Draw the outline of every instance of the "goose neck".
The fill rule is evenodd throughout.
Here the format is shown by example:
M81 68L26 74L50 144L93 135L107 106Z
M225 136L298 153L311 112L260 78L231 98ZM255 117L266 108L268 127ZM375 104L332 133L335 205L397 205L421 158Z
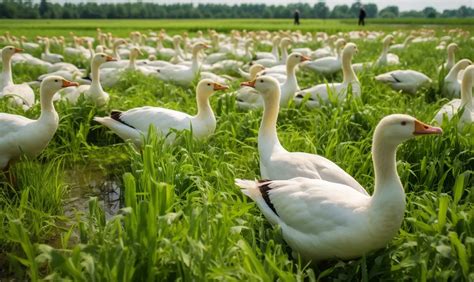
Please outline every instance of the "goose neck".
M40 91L41 95L40 99L41 107L41 112L40 116L38 120L39 123L57 123L58 121L58 115L54 107L53 103L53 99L54 93L49 93L49 91L45 89L41 88Z
M264 106L263 117L260 125L258 137L258 145L261 158L265 158L269 157L272 152L276 149L283 149L279 141L276 128L278 115L279 111L279 98L280 90L276 88L277 95L273 95L264 99Z
M94 87L102 91L102 87L100 81L100 63L96 63L92 62L91 64L91 68L92 80L91 87Z
M13 83L11 65L11 56L3 56L3 63L2 61L3 66L2 71L3 87L7 86L8 85L12 85Z
M130 55L129 66L128 64L128 69L135 70L136 70L136 59L137 55L132 53Z
M45 54L50 54L50 42L51 41L47 40L45 42Z
M454 50L450 49L448 51L447 65L451 65L454 64L455 60L455 54Z
M284 44L281 48L281 60L279 61L283 62L287 62L286 61L288 57L288 52L287 48L289 48L285 45Z
M342 63L343 79L343 83L349 83L353 81L358 81L357 77L353 69L352 64L352 54L348 53L343 53L342 56Z
M199 70L200 64L199 66L198 54L200 50L201 49L194 48L192 54L192 66L191 68L193 72L194 73L196 74Z
M473 110L472 93L473 81L474 69L470 69L465 71L461 84L461 103L465 108L465 110L469 110L471 111Z
M198 94L196 98L197 104L197 114L194 119L201 120L207 120L212 119L210 120L215 120L215 116L212 109L210 104L209 97L206 95L200 95Z
M272 51L271 51L274 56L275 57L278 62L280 57L279 52L278 43L276 42L274 42L272 49Z
M113 49L114 56L116 60L121 60L120 53L119 54L118 49L119 45L118 44L114 44Z

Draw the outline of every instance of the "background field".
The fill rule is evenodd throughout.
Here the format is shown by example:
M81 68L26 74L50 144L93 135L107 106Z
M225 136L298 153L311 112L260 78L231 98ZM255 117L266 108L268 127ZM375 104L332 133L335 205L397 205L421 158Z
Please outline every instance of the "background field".
M410 141L400 147L397 157L399 173L407 195L406 217L400 232L387 247L352 261L335 261L311 268L293 257L278 231L269 225L256 206L240 193L234 183L235 178L259 178L257 136L261 111L247 112L237 110L233 97L217 94L210 99L218 121L216 133L205 141L193 141L188 131L179 135L177 146L164 147L161 139L151 137L142 155L107 130L92 121L93 116L105 116L113 109L123 110L144 105L161 106L193 113L196 109L194 90L172 86L136 73L127 73L118 86L108 90L112 101L106 109L98 110L85 103L72 107L58 102L56 106L61 118L59 129L49 147L36 160L24 160L13 168L19 182L19 189L11 188L4 182L0 183L0 278L32 279L117 280L181 280L274 281L316 280L329 281L369 280L380 281L425 280L448 281L473 280L473 250L474 126L459 132L454 122L445 125L445 133L439 137L426 137ZM435 50L436 41L411 46L399 54L402 66L376 69L361 74L362 98L311 110L293 105L281 111L277 127L281 141L288 150L318 153L334 161L358 180L370 193L373 189L373 172L370 151L373 128L383 116L393 113L408 113L428 123L446 99L439 95L440 81L437 68L445 59L445 52ZM173 33L211 28L224 32L234 29L295 29L289 20L197 20L187 21L157 20L94 20L54 21L2 20L0 30L31 38L36 35L69 35L70 30L79 35L94 35L97 27L118 36L126 36L132 30L149 31L164 28ZM433 86L413 96L397 93L374 81L374 75L397 68L410 68L423 72L433 79ZM379 20L365 29L390 31L400 29L436 28L439 34L450 28L473 30L474 19L438 21L402 19L393 21ZM357 28L352 20L303 20L302 31L349 31ZM353 62L373 61L380 53L380 43L356 41L360 51ZM18 65L13 67L15 82L35 80L44 70ZM299 71L298 78L301 89L323 82L323 77ZM461 48L456 58L474 58L473 40L457 39ZM0 101L0 112L22 113ZM37 117L40 110L36 105L26 116ZM65 58L84 67L89 63L73 58ZM237 89L240 81L234 81L229 92ZM337 74L328 81L341 81L341 74ZM307 47L320 47L311 42Z
M19 34L30 36L34 36L40 34L45 36L54 35L69 35L69 32L73 31L77 34L82 36L95 34L96 27L98 27L111 32L118 36L127 36L130 31L138 30L145 31L152 29L154 30L163 28L171 32L188 31L193 32L200 30L214 29L221 32L228 32L233 29L242 30L256 30L260 29L273 30L289 30L338 32L339 31L349 31L357 28L357 19L346 20L328 19L329 20L309 19L302 19L302 25L298 26L293 25L291 19L220 19L211 20L209 19L189 20L171 20L167 19L165 20L0 20L0 30L10 30L14 35ZM368 25L363 29L370 30L378 30L413 29L416 25L439 29L459 27L470 31L474 30L474 18L458 19L417 19L403 18L401 19L367 19Z

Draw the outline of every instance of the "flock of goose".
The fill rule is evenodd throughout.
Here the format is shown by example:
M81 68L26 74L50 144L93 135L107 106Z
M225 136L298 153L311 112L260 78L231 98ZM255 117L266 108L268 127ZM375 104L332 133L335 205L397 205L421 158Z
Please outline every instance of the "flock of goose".
M0 96L15 106L28 110L36 103L33 87L40 85L41 115L37 121L18 115L0 113L0 166L10 179L9 166L23 154L34 156L39 154L53 137L58 126L59 119L54 107L54 101L62 100L75 105L81 97L98 107L106 107L110 98L103 88L113 87L127 71L136 71L176 85L190 86L199 79L196 88L197 113L193 115L165 108L146 106L123 111L112 111L109 117L95 117L95 121L107 127L123 139L131 141L139 149L151 123L172 144L175 136L173 130L192 129L193 137L201 139L213 134L216 128L216 119L208 100L214 92L228 89L226 84L236 78L221 73L240 74L246 81L233 94L240 109L264 109L258 136L261 176L263 181L235 180L243 193L252 198L270 222L281 227L284 238L296 253L308 260L318 261L333 258L349 259L357 257L387 244L400 229L405 209L405 194L396 169L396 151L399 144L416 136L442 133L441 128L427 125L408 115L396 114L383 117L374 131L372 151L375 173L375 188L372 196L351 176L331 160L315 154L287 151L278 140L277 121L280 108L288 105L291 101L314 108L331 100L357 99L361 94L361 86L356 74L367 69L400 64L400 59L395 53L411 44L439 40L432 30L413 31L409 34L397 31L387 35L380 32L348 32L329 36L325 33L305 34L298 32L232 32L228 35L212 31L206 36L200 31L192 38L186 33L171 37L165 31L148 33L132 32L129 38L117 38L98 29L96 38L72 36L72 45L67 45L64 37L36 37L39 43L27 42L25 37L16 38L7 33L1 37L3 66L0 84ZM446 74L442 94L454 99L442 107L433 119L440 125L460 112L459 127L471 124L474 118L472 95L474 67L469 59L455 61L456 43L447 44L467 34L461 30L455 30L442 38L438 49L447 50L447 61L439 69ZM431 79L418 71L401 69L375 76L376 80L389 85L394 89L412 93L431 83ZM375 61L353 64L352 60L358 52L358 45L347 41L366 40L376 41L382 39L382 52ZM342 70L343 82L318 84L306 89L300 89L296 75L297 71L315 72L324 75L331 75ZM41 66L48 71L32 83L14 84L12 74L12 63ZM57 46L68 56L78 56L91 61L90 75L72 64L64 61L64 56L50 52L51 43ZM318 49L298 48L287 51L292 44L303 44L314 41L324 46ZM271 46L271 52L253 52L252 47L256 43ZM38 59L27 52L36 52L43 47L44 51ZM405 38L402 44L391 45L396 38ZM138 59L144 53L148 54L148 59Z

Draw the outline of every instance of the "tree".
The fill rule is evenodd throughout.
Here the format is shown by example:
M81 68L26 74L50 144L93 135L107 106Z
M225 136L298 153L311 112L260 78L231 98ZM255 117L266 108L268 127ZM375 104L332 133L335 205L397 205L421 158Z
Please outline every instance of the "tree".
M322 19L328 18L330 14L330 10L329 9L326 5L325 2L320 1L313 6L313 16L317 18L324 18Z
M333 9L330 15L331 18L348 18L350 17L348 5L336 5Z
M366 10L367 17L370 18L376 18L378 15L378 9L377 5L373 3L369 3L364 5L364 9Z
M399 16L399 10L398 6L387 6L379 12L379 16L383 18L394 18Z
M39 9L39 13L41 17L44 17L48 11L48 4L46 0L41 0L40 2Z
M436 18L438 13L436 9L432 7L426 7L426 8L422 10L422 15L423 13L424 17L431 18Z

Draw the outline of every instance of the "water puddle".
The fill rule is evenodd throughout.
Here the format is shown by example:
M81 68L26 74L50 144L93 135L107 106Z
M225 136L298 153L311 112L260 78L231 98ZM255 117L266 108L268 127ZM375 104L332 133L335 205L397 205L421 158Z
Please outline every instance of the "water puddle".
M65 201L64 212L67 217L74 218L77 212L86 213L88 212L88 204L90 197L97 197L99 201L99 204L104 211L107 219L109 219L117 213L121 207L121 183L120 178L116 175L107 174L104 170L99 167L89 166L78 166L66 171L64 181L69 187L69 198Z

